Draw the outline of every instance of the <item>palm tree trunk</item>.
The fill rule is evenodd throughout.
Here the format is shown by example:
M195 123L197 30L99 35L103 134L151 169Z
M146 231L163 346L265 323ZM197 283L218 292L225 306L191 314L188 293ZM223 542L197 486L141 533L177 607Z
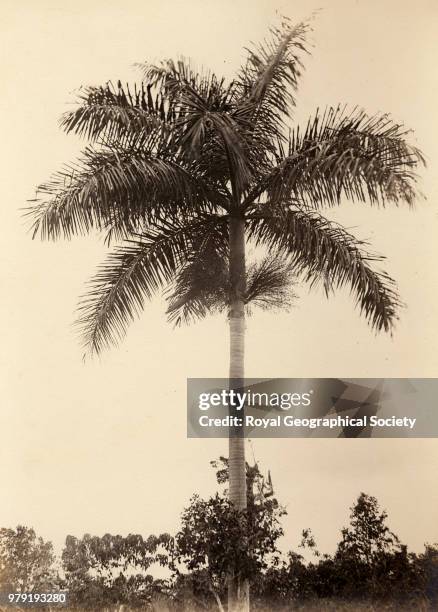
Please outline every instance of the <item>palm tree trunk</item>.
M229 319L230 341L230 368L229 372L230 384L230 389L242 389L244 382L244 349L245 327L245 306L244 297L246 286L245 255L245 226L244 219L231 216L229 224L230 272L230 304ZM230 427L229 434L229 497L232 504L239 510L244 510L247 505L246 480L245 447L244 427ZM239 577L239 567L230 568L228 580L228 612L247 612L249 608L249 582ZM243 409L239 414L243 416Z

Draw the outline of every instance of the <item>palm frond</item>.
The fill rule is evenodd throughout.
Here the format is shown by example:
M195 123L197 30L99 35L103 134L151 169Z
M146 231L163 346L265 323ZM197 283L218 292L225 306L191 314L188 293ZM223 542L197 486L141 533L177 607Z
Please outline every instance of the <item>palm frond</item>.
M327 109L322 115L318 110L303 132L298 128L291 133L288 152L284 158L280 158L277 166L260 184L258 192L266 192L267 199L275 205L291 198L311 207L339 204L343 196L352 200L369 201L373 204L399 203L404 202L411 206L417 196L415 170L425 162L421 152L406 141L408 131L401 125L396 123L387 115L368 116L364 111L356 108L349 112L339 107Z
M85 345L88 350L99 353L103 348L117 343L125 334L128 326L139 314L143 308L145 299L149 299L159 290L172 280L177 271L184 265L200 235L210 232L212 228L222 223L222 219L211 216L196 218L189 222L165 221L143 233L138 240L131 240L113 250L90 284L90 290L82 299L79 309L80 316L78 322L83 334Z
M158 66L149 63L137 64L143 74L143 78L145 82L163 92L163 96L167 99L174 101L184 110L184 96L187 96L188 105L193 105L194 95L212 112L230 110L230 98L232 94L232 84L227 86L223 77L219 77L210 71L206 71L193 66L191 61L181 56L176 62L171 59L164 60Z
M35 205L27 212L33 220L33 234L40 234L43 239L69 238L73 235L88 233L91 229L106 230L112 228L122 234L131 232L140 225L166 215L174 215L212 210L213 206L209 199L210 192L204 183L174 161L157 158L141 150L133 151L98 150L88 147L83 157L76 166L68 166L53 176L51 181L39 187Z
M306 44L306 37L310 28L308 23L300 23L295 26L284 16L280 26L271 28L269 39L260 44L247 49L247 58L239 73L235 83L236 108L235 116L242 121L249 121L253 126L253 132L258 132L258 137L264 136L271 141L278 138L282 139L283 119L290 116L291 110L295 104L295 93L303 68L301 56L309 51Z
M128 84L124 87L119 80L116 89L110 81L104 86L80 88L78 100L79 106L63 115L60 122L61 127L68 133L72 132L92 140L100 139L107 140L119 140L129 135L134 136L138 140L156 130L162 128L164 122L169 122L175 118L171 108L164 108L164 101L159 92L154 94L150 85L145 88L144 84L134 86L133 93Z
M227 308L229 299L228 248L228 225L224 223L214 227L207 233L200 237L198 242L193 244L193 250L183 268L179 270L174 281L167 294L168 306L167 310L168 320L177 326L203 318L208 314L222 311Z
M246 286L245 303L252 307L254 306L263 309L278 309L289 308L296 296L293 290L293 285L296 279L296 274L294 268L294 263L290 259L283 257L278 253L271 253L266 256L259 262L248 265Z
M223 249L224 239L216 231L216 235L207 236L200 247L193 254L184 268L177 274L175 282L168 294L168 320L176 325L186 324L203 318L207 315L227 311L230 301L229 261L228 250ZM295 275L292 263L276 254L267 256L260 261L250 264L247 269L247 288L244 298L247 314L251 314L253 307L258 307L264 309L273 308L277 309L288 308L295 296L292 290L293 279ZM226 230L225 226L221 229Z
M396 320L400 303L394 281L384 272L376 272L370 266L370 262L384 259L364 250L365 243L358 240L338 224L329 221L319 213L296 210L276 215L262 214L249 220L249 235L258 243L262 243L290 257L296 274L313 284L322 282L327 292L333 289L348 286L356 297L356 302L360 311L375 330L391 331Z

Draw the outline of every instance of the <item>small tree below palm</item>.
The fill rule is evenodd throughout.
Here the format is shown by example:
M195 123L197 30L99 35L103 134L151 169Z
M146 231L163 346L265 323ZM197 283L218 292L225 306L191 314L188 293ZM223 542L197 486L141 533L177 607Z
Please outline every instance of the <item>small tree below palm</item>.
M180 531L169 542L169 564L175 579L175 594L191 592L193 596L206 602L214 601L219 610L224 610L223 602L227 589L227 579L230 565L238 568L244 582L256 577L259 582L267 569L277 567L280 559L280 553L277 547L279 538L283 535L281 517L287 514L274 495L270 475L265 479L257 464L251 466L246 463L247 487L247 508L243 511L238 511L229 501L226 489L205 501L196 494L191 498L189 506L183 511ZM228 460L222 457L218 461L210 462L216 470L218 484L225 485L229 480ZM242 541L246 542L247 546L242 546Z
M219 309L227 309L230 335L230 378L237 387L243 382L245 313L250 301L269 306L284 300L292 272L300 281L323 284L326 292L348 285L359 310L375 330L392 331L400 301L392 278L371 266L382 259L369 253L362 242L320 213L322 208L338 205L346 199L378 205L415 203L415 170L423 160L418 150L406 141L407 131L386 115L367 115L362 109L339 107L315 111L304 128L289 125L306 48L307 24L293 25L286 20L260 46L249 49L244 63L231 82L210 72L196 72L187 60L165 61L159 65L140 65L143 78L135 87L110 84L82 89L78 107L64 116L60 124L66 132L79 134L91 141L79 162L65 168L40 188L33 208L34 234L44 239L68 238L98 230L109 244L118 243L92 281L91 290L81 303L80 318L87 350L95 353L120 340L147 300L160 290L167 290L170 319L179 322ZM244 510L247 500L243 432L231 430L229 449L229 498L238 510ZM229 609L248 609L249 586L239 580L239 568L229 568ZM247 266L245 254L248 244L269 252L269 258L258 265Z

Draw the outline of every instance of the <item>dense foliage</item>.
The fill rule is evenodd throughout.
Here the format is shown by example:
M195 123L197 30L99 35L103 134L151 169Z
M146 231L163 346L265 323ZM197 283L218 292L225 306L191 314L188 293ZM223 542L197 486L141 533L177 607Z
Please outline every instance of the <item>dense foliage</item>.
M163 609L184 610L226 609L227 567L236 560L251 582L253 608L262 610L288 610L292 606L329 605L331 601L337 610L352 601L356 607L372 601L377 608L387 606L432 609L438 604L438 545L427 545L421 554L409 552L387 525L387 516L374 497L361 493L352 507L348 526L342 529L334 555L320 554L310 528L302 530L300 547L307 550L306 558L294 550L282 555L278 540L283 534L281 518L286 513L275 496L270 475L264 476L257 465L247 466L248 508L239 514L227 499L228 466L226 459L221 458L213 463L221 490L208 500L194 495L182 513L180 528L176 534L144 537L140 535L116 536L107 534L102 537L85 535L81 538L67 536L60 567L56 566L51 544L37 538L33 530L22 527L0 530L0 590L37 591L43 589L67 591L72 607L86 609L115 609L121 605L134 609L159 610ZM245 546L241 545L243 534L249 534Z

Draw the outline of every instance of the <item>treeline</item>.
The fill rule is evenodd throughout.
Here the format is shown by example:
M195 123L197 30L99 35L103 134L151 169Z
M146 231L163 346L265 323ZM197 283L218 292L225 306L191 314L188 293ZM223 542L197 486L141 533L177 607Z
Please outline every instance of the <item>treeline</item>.
M278 540L283 534L281 519L286 513L276 498L269 475L265 478L257 466L247 466L248 510L240 514L229 505L226 493L228 474L227 459L212 462L221 491L207 501L195 495L182 513L180 530L175 534L144 537L140 535L94 537L89 535L79 538L68 536L60 559L55 558L51 543L45 542L30 528L0 529L0 592L67 592L69 607L100 610L121 607L155 610L187 610L226 609L226 584L229 568L234 567L251 581L252 610L286 610L337 601L337 609L351 602L354 610L367 601L382 609L389 605L397 609L438 609L438 545L427 545L421 554L412 553L387 526L387 516L374 497L362 493L351 508L350 523L341 532L336 551L333 555L320 554L310 528L303 530L300 547L311 552L311 563L295 551L283 555L278 548ZM242 530L245 535L245 547L240 546Z

